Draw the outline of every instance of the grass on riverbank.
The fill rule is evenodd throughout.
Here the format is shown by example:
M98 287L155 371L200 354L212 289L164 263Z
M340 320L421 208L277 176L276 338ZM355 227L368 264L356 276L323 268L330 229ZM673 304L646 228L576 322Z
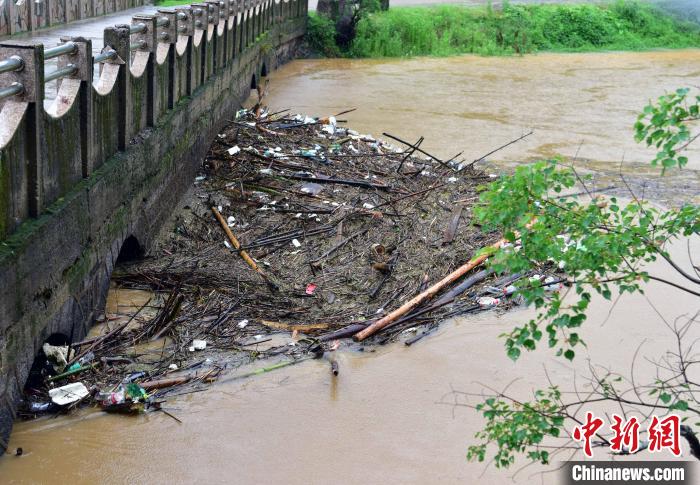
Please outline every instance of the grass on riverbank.
M154 4L162 8L166 8L191 4L195 0L155 0Z
M620 0L606 5L506 5L502 8L449 6L398 8L366 15L357 26L356 36L349 50L341 52L333 41L333 25L326 19L312 14L309 23L309 43L326 56L342 55L354 57L402 57L428 55L443 56L470 53L485 55L506 55L544 51L642 50L660 48L677 48L700 47L700 26L676 18L651 5L630 0Z

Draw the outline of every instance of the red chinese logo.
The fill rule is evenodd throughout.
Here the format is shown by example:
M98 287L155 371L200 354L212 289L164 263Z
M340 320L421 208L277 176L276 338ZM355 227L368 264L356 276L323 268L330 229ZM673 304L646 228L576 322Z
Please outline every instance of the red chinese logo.
M584 441L584 453L589 458L593 456L591 446L591 439L595 434L603 425L603 420L599 418L595 418L591 412L586 412L586 419L584 424L575 428L574 428L572 436L575 441Z
M624 422L620 416L613 414L612 417L614 422L611 426L614 436L610 441L610 449L613 451L620 452L624 451L632 454L638 451L639 447L639 420L635 417L631 417L628 421Z
M648 452L658 452L668 449L675 456L680 456L680 418L676 415L670 415L662 419L653 415L647 430L649 439ZM632 417L627 420L613 413L612 417L613 421L610 427L614 435L610 440L610 450L614 452L634 454L640 449L639 439L640 425L638 418ZM574 428L572 434L574 441L584 441L583 450L586 457L592 458L592 439L604 424L603 420L594 416L592 412L587 412L585 422Z
M649 452L656 452L661 451L668 448L675 456L680 456L679 435L680 437L680 420L678 416L674 415L670 415L660 421L657 416L653 416L648 428L649 442Z

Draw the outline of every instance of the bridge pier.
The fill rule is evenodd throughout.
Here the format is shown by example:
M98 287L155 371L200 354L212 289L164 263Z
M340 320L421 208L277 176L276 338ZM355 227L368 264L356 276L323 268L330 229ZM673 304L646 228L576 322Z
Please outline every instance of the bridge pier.
M259 77L263 64L268 72L292 57L305 31L306 20L293 0L295 8L287 8L284 3L267 2L274 21L265 27L263 8L244 10L243 1L228 3L179 9L159 17L137 17L131 25L105 29L105 52L98 57L101 77L94 83L88 82L94 58L84 39L74 38L75 49L61 48L63 74L56 101L45 111L42 102L44 85L43 60L45 52L57 53L41 46L0 44L0 54L16 48L25 54L25 71L0 74L0 92L18 78L27 87L18 97L0 98L0 451L5 448L20 396L35 355L49 335L58 333L82 340L96 316L102 312L112 270L124 241L133 236L146 249L192 182L212 140L248 96L251 76ZM210 23L197 24L196 8L219 13ZM243 49L236 48L235 41L244 29L248 43ZM253 38L250 24L259 19L259 35ZM26 78L30 74L37 84L35 93ZM176 17L177 30L167 29Z

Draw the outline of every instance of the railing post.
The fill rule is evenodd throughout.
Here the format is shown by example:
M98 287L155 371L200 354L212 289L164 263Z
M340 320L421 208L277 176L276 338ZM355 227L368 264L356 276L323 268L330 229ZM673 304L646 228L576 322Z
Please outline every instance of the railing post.
M94 142L90 131L93 124L93 106L92 97L93 61L91 40L81 37L61 37L61 42L74 42L77 47L76 52L58 57L58 69L72 65L77 66L78 70L72 75L66 78L80 80L79 100L80 125L82 176L87 177L92 173L95 162Z
M211 54L207 53L207 57L211 56L212 60L210 69L208 71L207 76L211 76L215 72L220 64L218 60L219 56L219 52L218 26L220 22L220 9L219 0L206 0L206 4L208 8L210 29L212 27L213 33L211 40Z
M262 0L256 0L255 11L255 40L262 34Z
M245 47L252 45L255 41L255 0L247 0L248 6L248 42Z
M157 33L158 42L162 44L168 44L168 52L167 56L168 68L168 85L167 108L172 109L175 104L174 93L175 93L178 80L175 69L176 63L176 58L175 45L177 42L179 33L178 32L177 13L173 10L158 10L160 16L168 20L167 26L159 27Z
M191 4L193 9L197 9L201 12L199 15L195 15L195 31L201 31L201 36L200 45L194 51L194 44L193 47L193 58L192 63L193 77L196 81L196 86L199 86L203 84L205 80L207 52L208 48L207 43L208 17L208 7L206 4L198 3ZM197 57L197 62L195 62L195 57Z
M257 0L251 0L251 45L255 42L258 34L257 23L257 13L258 9L257 4L258 4Z
M274 4L274 0L267 0L266 19L266 29L269 30L272 28L273 24Z
M177 43L178 35L177 15L175 10L163 9L159 9L158 12L160 17L164 18L168 21L166 26L157 27L157 38L159 42L174 44Z
M21 84L23 88L22 92L14 96L11 102L27 102L26 115L26 152L27 208L29 217L37 217L43 209L42 176L43 171L41 155L41 144L43 121L44 82L44 44L32 44L17 42L2 42L0 46L0 59L15 56L21 59L23 63L23 69L16 71L12 71L0 74L0 87L7 87L15 83ZM4 103L0 102L1 109Z
M235 50L237 55L243 52L244 46L244 40L245 26L244 22L245 18L245 0L236 0L236 33Z
M118 113L117 132L118 130L117 145L118 149L122 151L126 149L129 143L130 135L130 128L133 123L133 113L131 95L131 85L130 78L131 74L129 65L130 55L130 30L128 25L117 25L117 26L104 29L104 45L116 51L118 56L123 64L120 66L115 87L117 91L118 101ZM119 63L116 61L108 61L111 63Z
M221 56L223 65L228 65L232 57L232 51L231 42L233 34L233 31L231 23L232 13L232 9L231 0L221 0L220 3L222 20L224 20L224 33L222 54Z
M243 28L243 39L241 43L242 45L241 47L243 51L247 48L250 43L250 0L240 0L243 5L243 16L242 20Z
M195 20L192 8L190 7L180 7L175 9L178 15L184 15L184 19L178 19L178 36L188 38L187 48L184 57L186 64L186 79L184 92L188 97L192 94L194 82L193 75L194 77L193 60L193 40L195 25Z
M147 108L146 115L146 122L147 126L155 126L158 111L155 81L155 66L156 62L155 57L155 53L157 45L157 18L152 15L134 15L132 18L132 25L143 23L146 27L145 31L134 34L133 37L136 42L143 42L143 46L138 51L148 53L147 65L143 75L147 76L146 79L147 90L146 101Z
M205 0L204 6L205 4L207 15L207 22L205 49L205 59L204 66L205 70L203 78L205 82L215 72L216 56L216 35L218 20L218 2L210 3ZM212 33L210 40L209 33L210 29Z

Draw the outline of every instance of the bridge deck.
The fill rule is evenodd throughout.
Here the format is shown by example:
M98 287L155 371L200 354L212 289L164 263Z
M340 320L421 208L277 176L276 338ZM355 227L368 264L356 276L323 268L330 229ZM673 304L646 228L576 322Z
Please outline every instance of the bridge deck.
M130 24L132 16L140 14L155 14L159 7L153 6L142 6L98 17L89 18L37 31L20 33L12 36L12 40L22 40L43 43L46 48L52 47L61 44L60 37L71 36L81 36L92 40L93 54L99 54L104 46L103 33L105 28L120 24ZM49 105L55 98L57 90L57 81L46 82L45 105ZM45 62L46 73L57 68L58 59L50 59ZM99 65L94 66L94 80L99 79Z
M153 6L142 6L102 16L89 18L36 31L16 34L11 37L14 40L25 40L42 43L47 47L52 47L59 44L61 36L82 36L91 39L94 53L99 53L103 47L103 33L105 28L120 24L130 24L133 15L142 14L152 14L156 12L159 7Z

